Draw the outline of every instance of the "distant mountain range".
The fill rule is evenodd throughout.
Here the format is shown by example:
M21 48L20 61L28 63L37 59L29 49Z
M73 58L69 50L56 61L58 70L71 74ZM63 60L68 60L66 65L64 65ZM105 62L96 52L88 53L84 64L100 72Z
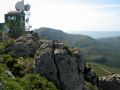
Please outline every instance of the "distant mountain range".
M103 38L112 37L120 36L120 31L81 31L77 32L73 32L76 34L80 33L81 34L90 36L97 39L99 38Z
M105 38L95 39L91 37L86 35L82 35L80 34L78 35L74 34L70 34L63 32L63 31L50 28L42 27L43 28L35 29L34 32L38 33L39 36L44 39L57 40L65 42L66 44L72 47L76 47L80 48L83 53L85 56L86 61L91 61L93 62L102 64L114 67L120 67L120 36L115 37Z

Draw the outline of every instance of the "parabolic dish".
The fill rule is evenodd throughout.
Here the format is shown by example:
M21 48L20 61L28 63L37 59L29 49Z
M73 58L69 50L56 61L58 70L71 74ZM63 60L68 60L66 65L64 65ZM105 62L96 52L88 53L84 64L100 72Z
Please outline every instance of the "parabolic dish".
M28 4L26 4L24 9L26 10L24 11L29 11L30 9L30 5Z
M19 11L23 11L24 9L24 3L22 2L17 2L15 6L16 10Z

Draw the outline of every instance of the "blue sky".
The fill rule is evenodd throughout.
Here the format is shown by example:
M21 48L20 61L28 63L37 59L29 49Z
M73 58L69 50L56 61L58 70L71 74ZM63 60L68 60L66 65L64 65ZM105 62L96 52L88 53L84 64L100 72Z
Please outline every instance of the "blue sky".
M120 0L25 0L25 3L29 3L31 6L31 11L30 24L32 25L32 29L37 28L44 27L48 27L62 30L69 33L73 33L83 31L120 31ZM9 11L10 10L15 10L15 8L14 7L16 2L20 0L4 0L0 2L0 22L4 22L3 15Z
M80 2L84 3L95 4L120 4L120 0L66 0L64 1L75 3L73 2L78 3L82 3Z
M120 0L86 0L84 1L89 1L96 4L102 3L100 4L120 4Z

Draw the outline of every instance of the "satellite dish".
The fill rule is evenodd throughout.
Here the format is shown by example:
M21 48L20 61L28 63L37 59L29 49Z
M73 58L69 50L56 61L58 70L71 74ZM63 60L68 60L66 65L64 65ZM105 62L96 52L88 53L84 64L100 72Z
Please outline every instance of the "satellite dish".
M29 11L30 9L30 5L28 4L26 4L24 9L26 10L24 11Z
M28 19L27 17L26 22L29 23L29 18Z
M24 3L22 2L17 2L15 6L16 10L19 11L23 11L24 9Z

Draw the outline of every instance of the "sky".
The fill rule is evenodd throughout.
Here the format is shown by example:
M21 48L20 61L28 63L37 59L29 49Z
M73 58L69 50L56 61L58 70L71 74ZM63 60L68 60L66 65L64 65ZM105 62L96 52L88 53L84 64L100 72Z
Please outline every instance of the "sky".
M120 0L25 0L25 3L29 3L31 6L31 8L30 13L31 11L30 24L32 25L32 29L34 29L42 27L48 27L62 30L69 33L73 33L83 31L120 31ZM0 3L0 22L4 22L4 14L8 12L10 10L15 10L15 3L21 0L1 0Z

